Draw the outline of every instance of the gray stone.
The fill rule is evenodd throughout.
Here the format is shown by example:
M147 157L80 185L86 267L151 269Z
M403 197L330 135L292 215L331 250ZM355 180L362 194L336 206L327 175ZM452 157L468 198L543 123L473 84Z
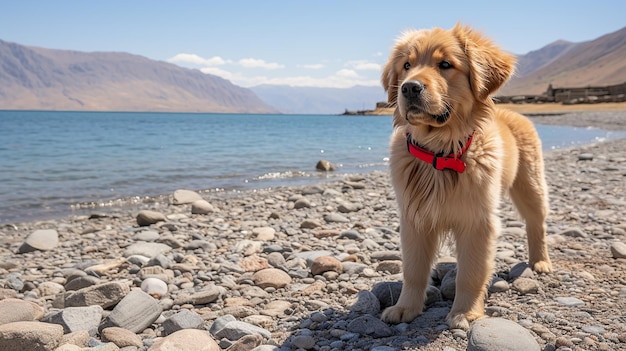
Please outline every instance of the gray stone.
M536 293L538 292L540 287L539 282L533 279L521 277L517 279L512 283L513 288L523 295L527 294Z
M212 251L217 249L216 245L213 243L206 240L192 240L184 246L186 250L192 250L201 249L205 251Z
M166 319L162 324L163 330L164 335L168 335L182 329L202 329L204 325L204 321L202 317L198 314L192 311L184 309Z
M148 210L142 210L137 214L136 219L138 225L141 226L148 226L162 221L166 221L165 217L162 213L154 211Z
M606 331L606 329L605 328L601 326L596 326L586 325L582 327L582 331L586 333L598 335L601 335L605 333Z
M62 325L65 334L83 330L88 332L90 336L95 336L99 325L102 319L103 309L101 306L96 305L92 306L80 307L68 307L56 313L45 316L42 321Z
M192 203L191 213L194 214L208 214L212 213L216 211L215 209L208 201L204 200L197 200Z
M593 160L594 157L592 153L582 153L578 155L578 160L581 161L589 161Z
M307 350L312 349L316 345L316 341L315 340L312 336L308 335L298 335L296 336L295 336L291 339L291 343L298 348Z
M66 293L65 299L65 307L80 307L98 305L105 309L106 309L115 305L126 296L129 291L129 287L127 284L119 282L109 282Z
M225 338L232 341L237 340L246 335L258 334L262 336L266 339L268 339L271 337L271 333L265 329L256 326L245 322L239 321L233 321L228 323L214 334L217 339Z
M371 254L371 259L375 261L396 260L400 260L402 259L400 251L378 251Z
M23 282L21 273L17 272L13 272L4 276L5 280L6 280L5 284L5 288L6 287L19 292L23 290L24 288L24 280Z
M626 258L626 244L621 242L613 242L610 248L613 258Z
M192 294L179 294L175 300L175 304L180 304L190 303L196 305L202 305L211 303L218 299L222 292L220 288L215 285L208 285L201 290Z
M350 311L362 314L368 314L375 315L379 313L381 308L379 300L376 295L371 292L366 290L361 290L357 295L357 301L350 307Z
M510 289L509 284L506 280L503 279L498 277L494 277L492 280L488 290L489 290L490 293L495 293L508 291Z
M80 276L68 281L65 285L65 291L75 291L102 283L99 278L92 276Z
M344 239L359 240L363 240L363 236L356 230L350 229L348 230L342 231L339 236L338 239Z
M294 254L295 257L300 258L306 260L307 266L310 267L316 258L323 256L333 256L333 253L331 251L323 250L319 250L317 251L309 251L299 252Z
M301 222L300 227L302 229L313 229L317 228L321 226L321 224L314 220L305 220Z
M160 243L148 242L137 242L127 247L124 251L123 256L127 257L135 255L139 255L151 258L169 251L171 250L171 247L165 244Z
M59 241L58 232L52 229L42 229L35 231L28 236L25 241L18 250L19 253L25 253L39 250L42 251L52 250L58 245Z
M394 334L393 329L377 317L370 315L364 315L356 318L349 322L347 328L348 332L357 333L363 335L370 335L376 337L386 337L390 336Z
M570 228L568 228L558 233L558 235L577 238L586 238L588 235L584 233L582 229L574 227Z
M483 318L472 323L468 336L468 340L467 351L539 351L541 348L531 333L526 329L514 322L501 318Z
M524 262L522 262L515 264L510 270L508 276L509 281L512 281L516 279L521 277L528 278L533 278L535 275L532 269L528 263Z
M296 209L309 208L311 207L311 203L309 199L305 198L301 198L297 200L296 200L294 204L294 208Z
M346 201L340 201L337 210L342 213L348 213L355 212L359 210L363 207L361 204L354 203Z
M339 214L335 213L329 213L331 214L326 214L323 216L324 220L328 223L347 223L351 221L347 218Z
M454 300L456 292L456 281L457 269L455 268L447 272L443 279L441 283L440 289L442 296L446 299L450 300Z
M162 311L161 305L151 296L140 290L133 290L122 299L100 325L99 330L101 331L108 327L120 327L138 333L142 331L152 324L160 315Z
M227 314L214 320L213 323L209 329L209 331L211 335L215 335L215 333L225 327L228 323L236 321L235 317L229 314Z
M173 200L173 204L175 205L190 204L196 201L201 200L202 200L202 198L197 192L189 190L181 189L174 191Z
M555 301L563 305L570 307L576 307L583 306L585 305L584 301L574 297L557 297L556 296Z
M167 269L171 268L174 263L172 259L162 254L159 254L149 259L145 266L147 267L152 266L159 266L165 269Z
M133 237L133 240L138 241L145 241L149 242L158 240L160 236L158 232L151 230L147 230L136 233Z
M327 160L322 159L321 161L320 159L316 165L316 170L321 171L334 171L336 168L336 166Z

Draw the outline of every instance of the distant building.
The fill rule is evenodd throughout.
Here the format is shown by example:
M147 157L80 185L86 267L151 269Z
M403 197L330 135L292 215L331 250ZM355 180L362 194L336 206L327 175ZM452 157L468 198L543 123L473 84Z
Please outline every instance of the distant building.
M537 103L554 102L566 104L587 103L614 102L622 102L626 101L626 83L608 86L567 87L562 87L554 88L550 83L545 93L538 95L497 96L493 99L497 103Z

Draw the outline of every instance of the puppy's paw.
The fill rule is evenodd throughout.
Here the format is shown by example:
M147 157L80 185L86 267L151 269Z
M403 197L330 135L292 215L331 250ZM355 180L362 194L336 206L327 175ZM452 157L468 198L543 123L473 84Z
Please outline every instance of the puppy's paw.
M546 261L539 261L532 263L532 267L535 272L542 273L548 273L552 272L552 265L550 261Z
M465 315L463 314L454 314L451 312L447 315L446 320L448 325L450 329L461 329L466 331L469 330L469 322Z
M447 315L446 320L448 324L450 329L457 329L468 330L471 322L478 319L486 317L485 316L481 308L481 310L472 311L464 313L460 313L458 312L452 311Z
M386 308L383 312L381 318L384 322L396 324L405 322L406 323L413 321L416 317L422 314L422 306L402 306L397 305Z

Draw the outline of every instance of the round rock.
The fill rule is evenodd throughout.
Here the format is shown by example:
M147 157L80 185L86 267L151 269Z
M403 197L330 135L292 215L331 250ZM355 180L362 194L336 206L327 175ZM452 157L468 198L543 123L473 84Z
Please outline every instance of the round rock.
M526 329L514 322L501 318L484 318L474 322L471 327L468 336L468 342L467 351L539 351L541 348L531 333Z
M311 272L313 275L317 275L321 274L325 272L332 271L340 273L342 272L343 268L341 261L333 257L329 256L322 256L315 258L311 266Z
M45 251L54 249L59 243L58 233L56 230L48 229L41 230L37 230L32 233L28 236L23 244L19 249L19 252L22 253L30 252L38 250Z
M197 193L191 190L179 189L174 192L173 199L173 204L176 205L189 204L199 200L202 200L202 197Z
M288 274L283 271L279 269L272 268L268 268L256 272L253 276L253 279L256 285L262 288L272 287L275 288L282 288L291 283L291 278Z
M166 219L165 217L162 213L154 211L148 210L141 210L137 215L136 220L138 225L141 226L147 226L158 223L158 222L167 220Z
M621 242L616 242L612 243L610 248L613 258L626 258L626 244L625 244Z
M201 199L202 200L197 200L192 203L192 207L191 212L193 214L207 214L211 213L215 211L215 209L208 201Z

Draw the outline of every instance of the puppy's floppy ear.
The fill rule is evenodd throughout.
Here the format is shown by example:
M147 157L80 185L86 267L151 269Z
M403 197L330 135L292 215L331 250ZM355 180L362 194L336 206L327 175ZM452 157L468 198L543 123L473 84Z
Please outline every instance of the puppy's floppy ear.
M388 104L395 104L397 99L398 83L398 75L395 68L395 60L392 54L389 58L383 69L381 76L381 82L384 89L388 94Z
M486 99L506 82L514 72L515 68L516 59L514 55L504 52L490 40L479 33L466 26L458 24L452 30L452 32L462 46L468 58L470 69L470 81L471 87L476 98L482 101Z

